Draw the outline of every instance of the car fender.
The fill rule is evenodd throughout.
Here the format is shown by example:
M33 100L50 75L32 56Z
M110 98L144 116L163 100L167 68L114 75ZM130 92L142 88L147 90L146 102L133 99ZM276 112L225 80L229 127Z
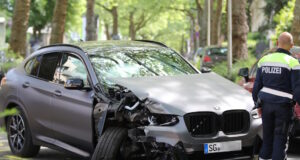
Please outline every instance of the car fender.
M27 119L27 121L31 120L27 118L31 116L29 116L25 106L24 105L16 96L11 95L9 96L8 96L4 106L5 106L4 110L15 107L15 106L11 106L11 104L16 104L16 106L17 106L23 111ZM6 122L4 118L3 124L4 122L3 126L4 126ZM30 126L29 127L30 129Z

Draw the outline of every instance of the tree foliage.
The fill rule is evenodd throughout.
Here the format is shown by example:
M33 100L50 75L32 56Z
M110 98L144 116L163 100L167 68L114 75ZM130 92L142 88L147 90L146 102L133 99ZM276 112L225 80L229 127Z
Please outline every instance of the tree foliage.
M277 24L275 30L276 32L273 38L275 40L279 35L281 33L286 31L289 32L291 31L292 22L294 15L293 16L295 4L295 0L290 0L287 5L280 10L277 14L275 14L274 18L274 22Z
M67 14L66 19L66 25L65 27L66 31L74 31L80 33L82 32L82 25L81 27L82 21L82 17L84 14L86 10L86 0L68 0Z
M276 0L274 3L274 0L265 0L266 4L265 9L264 7L265 13L268 17L269 18L274 15L274 14L279 12L283 7L285 7L290 0Z
M33 31L36 32L40 32L46 25L50 23L53 16L53 10L48 8L54 8L55 4L55 0L31 0L30 12L29 21L29 27L33 27Z
M14 4L14 0L1 0L0 3L0 16L9 17L11 17L13 13Z

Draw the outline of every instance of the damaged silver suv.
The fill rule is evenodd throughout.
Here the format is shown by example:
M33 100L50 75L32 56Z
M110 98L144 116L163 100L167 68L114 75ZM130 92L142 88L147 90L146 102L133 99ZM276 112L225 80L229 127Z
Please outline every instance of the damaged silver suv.
M9 144L12 152L16 155L23 157L35 156L39 151L40 145L71 152L78 155L95 160L128 159L140 159L175 160L188 159L192 156L197 155L226 153L231 154L253 148L255 142L261 135L261 119L253 109L253 103L249 92L237 85L213 73L200 73L182 57L173 50L158 42L144 41L102 41L98 42L85 42L74 45L61 44L43 47L24 60L20 66L9 71L2 80L0 90L0 112L6 109L16 108L19 112L15 115L6 117L0 121L6 126Z

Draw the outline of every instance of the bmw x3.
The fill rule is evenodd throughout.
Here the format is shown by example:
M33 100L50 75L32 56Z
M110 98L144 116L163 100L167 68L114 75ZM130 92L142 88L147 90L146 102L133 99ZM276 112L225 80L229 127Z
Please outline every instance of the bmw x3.
M204 154L217 154L227 152L233 153L242 152L249 149L253 151L253 147L261 135L261 120L254 107L250 93L241 87L214 73L201 73L196 69L178 53L159 42L145 41L100 41L98 42L82 42L74 45L66 44L60 44L48 46L41 48L26 58L22 64L8 72L2 80L0 90L0 112L5 110L14 108L19 111L15 114L1 119L1 124L6 127L9 145L13 154L23 157L31 157L37 155L41 146L67 151L84 157L96 160L121 159L173 159L177 160L188 159L191 155Z

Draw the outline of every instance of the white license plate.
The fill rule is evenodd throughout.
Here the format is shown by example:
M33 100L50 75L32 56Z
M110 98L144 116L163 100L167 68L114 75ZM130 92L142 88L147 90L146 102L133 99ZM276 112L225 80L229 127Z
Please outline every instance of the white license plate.
M204 144L204 154L215 153L225 152L236 151L240 151L242 148L241 141L239 140L235 141L222 142L212 143L208 143Z

